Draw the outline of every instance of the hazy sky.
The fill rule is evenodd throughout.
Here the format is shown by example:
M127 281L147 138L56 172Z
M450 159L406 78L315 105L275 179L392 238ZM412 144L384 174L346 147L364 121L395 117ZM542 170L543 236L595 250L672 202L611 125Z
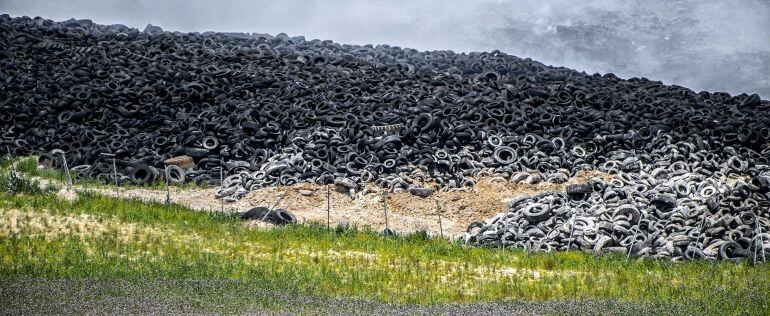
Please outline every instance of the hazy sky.
M228 0L218 1L172 0L57 0L0 0L0 13L45 17L51 19L87 18L102 24L118 23L143 29L148 22L168 30L189 31L231 31L297 35L354 44L383 43L426 50L435 49L451 49L455 51L475 51L499 49L511 54L590 72L613 72L622 77L643 76L700 90L759 93L765 98L770 98L770 0L670 0L664 1L620 0L539 0L409 1L405 0L267 1Z

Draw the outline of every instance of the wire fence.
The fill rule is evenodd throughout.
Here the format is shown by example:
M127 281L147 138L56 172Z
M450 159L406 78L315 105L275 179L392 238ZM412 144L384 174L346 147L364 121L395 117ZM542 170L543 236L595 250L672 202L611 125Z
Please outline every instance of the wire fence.
M74 176L67 163L66 154L59 153L62 168L58 172L60 184L68 190L105 194L110 189L104 185L97 187L94 182L78 175ZM758 217L754 223L752 243L747 250L751 252L751 259L754 264L760 264L766 262L766 257L765 243L770 243L770 238L766 240L761 221ZM164 169L165 187L165 196L156 198L144 196L139 199L171 205L175 201L184 202L184 195L175 200L169 182L168 167ZM388 193L382 189L380 196L380 200L382 207L382 216L384 223L383 235L395 235L391 227L391 220L388 208ZM332 206L335 198L331 193L332 184L325 187L326 218L325 222L327 230L331 230L331 222L334 214ZM435 199L435 216L438 230L432 235L445 239L443 212L439 199ZM292 189L292 186L286 186L282 193L273 200L267 212L259 221L265 222L276 209ZM704 236L703 231L709 228L705 216L700 221L698 237L690 243L695 249L702 248L701 241ZM575 239L575 213L568 220L567 227L569 227L568 250L572 250L572 246ZM115 191L114 196L119 199L121 184L118 178L114 157L105 157L112 158ZM636 244L638 231L633 231L633 237L626 254L627 258L631 259L632 252ZM219 212L225 213L224 198L220 198L220 207ZM222 169L220 167L220 190L224 182ZM139 196L124 193L123 198L136 198ZM271 202L263 199L260 203ZM499 246L505 248L502 241ZM230 209L231 213L239 210ZM182 190L179 194L185 194ZM419 232L415 228L413 232Z

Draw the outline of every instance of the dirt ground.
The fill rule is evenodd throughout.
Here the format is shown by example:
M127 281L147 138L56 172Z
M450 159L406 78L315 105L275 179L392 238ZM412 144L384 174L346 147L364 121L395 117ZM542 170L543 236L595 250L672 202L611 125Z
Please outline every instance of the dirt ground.
M388 226L392 230L399 233L425 231L434 236L441 235L452 238L465 231L468 224L474 221L483 221L507 208L506 204L513 197L519 195L534 195L542 192L564 190L567 184L584 183L593 178L599 178L608 181L612 176L596 171L582 171L563 184L543 182L537 184L515 183L498 177L479 178L474 189L450 192L438 191L428 197L419 197L405 191L385 194ZM300 223L327 223L327 186L329 190L330 221L332 226L342 223L382 231L386 226L385 210L382 191L373 185L365 186L357 198L353 199L347 192L337 192L333 185L325 186L308 183L301 183L285 187L269 187L250 192L238 201L228 203L214 197L218 188L170 188L170 201L201 211L241 212L258 206L282 208L294 214ZM119 197L162 202L166 200L166 190L131 188L119 188ZM96 187L88 188L76 185L74 190L88 190L111 196L116 194L114 188ZM59 194L66 198L75 197L71 190L62 189ZM266 224L252 223L261 228Z

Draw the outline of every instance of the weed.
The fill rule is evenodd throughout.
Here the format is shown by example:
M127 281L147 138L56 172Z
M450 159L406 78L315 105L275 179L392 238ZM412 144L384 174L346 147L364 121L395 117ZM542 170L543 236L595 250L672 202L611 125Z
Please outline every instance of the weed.
M4 172L0 173L0 187L4 193L12 195L21 194L28 194L32 195L39 194L49 194L55 191L55 187L50 186L42 187L39 181L33 180L22 176L17 172L13 170L9 170Z

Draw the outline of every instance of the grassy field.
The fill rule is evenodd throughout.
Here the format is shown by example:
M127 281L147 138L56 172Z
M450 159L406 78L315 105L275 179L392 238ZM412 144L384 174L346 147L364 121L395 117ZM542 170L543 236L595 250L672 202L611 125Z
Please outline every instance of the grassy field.
M26 189L4 190L0 195L0 277L6 285L30 279L57 280L98 280L102 282L155 282L159 280L217 280L237 286L214 287L212 299L228 296L227 302L251 301L278 310L290 307L295 303L269 303L270 295L264 296L264 302L253 296L243 297L243 287L271 291L289 296L360 299L379 303L430 306L451 303L473 303L506 300L525 301L606 300L649 303L656 306L673 304L684 306L687 312L709 314L766 314L770 312L770 265L735 264L727 262L677 262L646 260L616 255L597 257L589 253L573 252L527 254L523 252L463 247L444 239L431 239L423 234L387 237L365 230L326 230L324 226L288 226L271 229L255 229L235 217L223 214L194 212L177 205L167 205L83 194L73 201L63 200L30 183ZM8 178L7 164L3 163L2 174ZM11 304L0 297L0 305Z

